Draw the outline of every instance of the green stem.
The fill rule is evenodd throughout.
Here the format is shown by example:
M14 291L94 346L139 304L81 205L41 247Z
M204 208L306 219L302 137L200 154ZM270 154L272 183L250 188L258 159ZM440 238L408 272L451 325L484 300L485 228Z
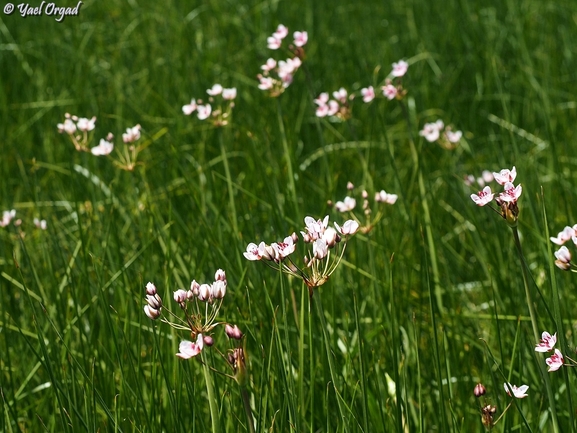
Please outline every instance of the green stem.
M539 334L539 330L534 306L529 285L529 278L526 264L518 232L517 227L513 225L512 229L515 241L516 248L520 259L523 278L523 282L526 295L526 301L528 306L534 337L534 341L537 342L540 340ZM547 395L550 402L550 407L554 431L555 432L559 431L558 423L555 405L555 398L546 368L545 363L540 362L539 364L546 388Z
M219 128L218 134L221 153L227 184L229 199L229 203L231 215L230 219L232 223L232 226L235 236L240 236L237 220L237 216L234 198L233 182L232 182L226 149L224 143L222 128Z
M207 358L206 354L202 351L203 372L207 389L207 393L208 399L211 418L212 432L215 433L220 433L219 410L216 396L214 391L213 380L210 369L207 363Z
M254 420L250 403L250 396L245 386L240 386L240 392L241 396L246 415L250 433L254 433L255 431L254 424Z
M281 104L279 98L276 98L277 102L277 113L279 128L281 136L283 147L284 152L287 164L288 179L288 183L289 193L296 210L298 204L297 200L294 174L293 172L291 155L289 151L288 142L282 116L282 111Z

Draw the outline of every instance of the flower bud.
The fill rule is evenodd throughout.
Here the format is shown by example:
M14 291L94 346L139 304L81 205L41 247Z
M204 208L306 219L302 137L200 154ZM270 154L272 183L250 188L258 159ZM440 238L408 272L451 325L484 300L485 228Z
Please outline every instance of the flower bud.
M194 296L198 296L200 284L194 280L191 283L190 289L192 292Z
M294 245L295 244L297 243L299 239L297 234L294 231L291 235L291 237L293 241ZM576 243L577 245L577 242Z
M214 343L214 339L210 336L208 335L204 335L203 338L204 344L207 346L212 346Z
M147 304L152 308L158 310L162 307L162 301L159 295L155 294L156 295L147 295L146 300L147 300Z
M175 301L176 302L180 304L184 303L187 299L187 293L186 291L182 289L179 289L173 293L173 297Z
M198 299L202 301L206 301L210 298L212 291L211 285L207 284L204 284L200 285L199 290Z
M236 326L238 325L231 326L230 324L226 324L225 327L225 332L229 338L238 340L242 339L243 335L242 331Z
M147 295L155 295L157 292L157 290L155 286L152 282L149 282L146 286L146 291Z
M322 236L322 238L326 243L329 248L333 248L338 240L338 234L336 230L335 229L331 227L327 227L325 231Z
M226 281L218 280L213 283L211 291L211 297L217 299L221 299L225 296L226 292L226 288L227 286Z
M347 188L348 190L352 190L354 189L354 185L353 183L349 181L347 184Z
M484 386L480 383L479 383L475 386L474 390L474 394L477 398L485 394L486 392L486 390Z
M363 190L362 193L362 198L366 200L368 197L368 192L365 190Z
M152 320L155 320L159 318L161 314L161 309L156 309L152 308L149 304L144 306L144 311L147 317L148 317Z
M225 271L221 269L218 269L215 274L215 281L222 281L226 282L226 278Z

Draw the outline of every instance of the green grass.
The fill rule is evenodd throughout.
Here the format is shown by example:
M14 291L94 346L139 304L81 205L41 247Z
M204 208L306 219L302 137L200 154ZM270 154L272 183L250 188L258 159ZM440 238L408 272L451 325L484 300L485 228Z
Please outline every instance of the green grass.
M575 349L575 279L555 267L549 236L576 222L577 116L577 6L571 1L494 1L478 6L466 1L329 2L209 1L186 6L178 2L85 2L79 15L58 23L51 17L0 16L0 211L15 209L23 225L0 228L0 432L99 432L249 431L238 384L228 377L205 371L199 361L177 359L178 343L191 336L149 319L143 313L146 283L153 280L173 312L172 291L212 279L217 268L226 270L229 288L218 319L239 325L248 359L248 390L257 432L485 431L473 389L480 380L487 388L486 402L497 406L497 418L509 403L502 382L530 385L528 398L516 400L494 430L556 431L575 431L575 369L546 373L543 355L536 353L520 262L510 228L495 212L473 205L462 177L516 165L521 185L519 229L539 331L561 334L558 345L568 357ZM383 189L400 197L371 232L351 238L341 266L310 300L305 284L242 257L248 242L274 242L303 229L306 215L342 222L345 218L326 205L347 196L347 180L372 194ZM106 158L76 152L67 137L55 130L66 112L97 119L94 145L111 130L118 145L121 132L139 122L150 145L138 156L141 164L132 173L119 170ZM309 32L306 57L291 86L276 101L257 88L256 74L271 53L265 41L279 23ZM409 91L402 103L378 99L367 105L357 96L349 122L333 123L315 117L313 97L345 86L350 92L381 83L399 58L412 63L402 85ZM180 110L192 97L201 98L214 83L239 89L231 125L217 130ZM459 148L448 151L417 136L424 123L441 119L465 133ZM215 347L204 351L208 364L231 375L219 353L232 347L220 328L215 329ZM211 417L205 374L211 378L218 417ZM46 218L48 230L34 229L32 219Z

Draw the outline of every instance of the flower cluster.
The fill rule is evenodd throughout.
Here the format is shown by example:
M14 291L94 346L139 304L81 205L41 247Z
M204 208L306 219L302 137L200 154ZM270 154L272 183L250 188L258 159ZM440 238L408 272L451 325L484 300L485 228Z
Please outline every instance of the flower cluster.
M492 429L503 416L512 404L512 400L501 414L497 420L493 420L498 408L485 400L481 405L481 419L484 426L488 429ZM503 385L505 392L511 397L521 399L528 396L527 392L530 387L527 385L517 386L507 382L506 381ZM473 392L476 398L484 397L486 393L486 388L482 383L478 383L475 387Z
M348 120L351 116L350 107L348 101L353 98L352 94L349 99L347 90L341 87L339 90L332 93L334 99L330 99L329 94L326 92L321 93L314 101L317 106L315 115L318 117L330 117L335 116L341 120Z
M91 140L88 133L94 130L95 127L96 117L92 117L91 119L85 118L79 118L78 116L65 113L65 119L63 123L57 124L58 132L68 134L76 150L81 151L90 152L89 146L88 146Z
M334 208L340 213L350 212L351 216L359 225L359 230L363 233L367 233L371 231L377 223L381 220L384 215L381 204L386 204L393 205L399 197L395 194L386 193L385 190L375 193L374 198L375 205L378 206L378 211L374 216L369 201L369 193L363 189L361 193L362 201L362 207L364 218L364 223L362 223L360 218L354 213L357 203L356 199L348 195L341 201L334 202ZM347 190L352 194L355 188L351 182L347 182ZM333 205L332 200L327 203Z
M406 91L402 86L400 80L407 72L409 65L406 61L401 60L392 64L392 70L389 75L385 80L384 85L381 86L382 95L388 100L401 99L406 95ZM369 86L361 89L361 95L364 102L368 103L377 97L377 95L373 86Z
M577 247L577 223L573 226L566 226L562 231L558 233L557 237L551 237L550 240L554 243L562 247L554 253L556 258L555 265L563 270L570 270L573 272L577 272L577 267L571 262L572 258L570 250L565 246L563 244L571 239Z
M217 319L222 303L227 291L227 281L225 271L220 269L215 272L214 282L200 284L193 279L188 290L180 289L173 292L173 299L184 313L184 319L180 319L177 315L169 311L168 312L171 317L178 318L176 323L164 318L160 320L179 330L186 330L190 332L191 340L184 340L180 342L177 357L188 359L199 355L205 347L211 347L214 343L212 332L218 325L223 325L225 334L232 340L240 341L244 335L237 326L224 322L218 322ZM158 320L166 309L155 285L149 281L146 287L146 303L144 310L146 316L153 320ZM227 356L223 356L235 373L235 379L241 362L244 370L244 353L242 348L236 348Z
M536 345L535 350L537 352L546 353L554 350L554 353L545 361L548 366L548 372L556 371L561 368L564 364L565 360L563 355L559 349L553 349L557 341L556 333L552 335L545 331L542 335L540 342ZM575 361L571 360L575 365Z
M499 172L493 172L493 177L495 181L504 187L504 189L495 200L500 209L491 208L499 213L512 227L516 226L519 212L517 202L522 192L522 187L519 183L516 187L513 183L517 175L515 166L510 170L505 168ZM493 193L490 186L486 186L476 194L471 194L471 199L479 206L484 206L493 201L495 193Z
M204 120L208 119L216 126L226 126L229 122L232 111L235 105L234 101L237 95L237 88L225 88L220 84L217 83L211 88L206 91L209 96L207 104L200 100L192 99L190 103L182 107L182 110L185 115L190 115L196 111L199 120ZM213 105L216 107L214 110Z
M20 218L16 219L16 211L17 210L13 209L8 211L3 211L2 216L0 220L0 227L8 227L11 223L15 226L18 227L22 225L22 221ZM42 219L34 218L33 223L36 228L43 230L47 230L47 224L46 220Z
M322 220L316 220L309 216L305 217L305 231L301 231L303 242L311 245L311 249L304 255L304 266L297 266L290 256L295 251L298 240L296 233L286 237L283 241L273 243L269 245L261 241L259 245L250 242L243 254L249 260L253 261L262 260L271 267L303 280L309 289L309 293L312 297L312 288L322 286L338 266L344 254L348 238L356 233L359 227L358 222L349 219L341 226L334 222L334 228L329 225L329 215Z
M426 123L421 131L419 131L419 135L423 136L428 142L438 142L444 149L454 149L460 141L462 137L462 131L453 131L450 126L445 127L445 123L440 119L435 122L430 123Z
M270 58L261 67L262 73L257 75L259 82L258 88L267 91L271 97L276 97L283 93L286 88L292 83L294 75L301 65L304 58L304 47L308 40L308 35L306 31L296 31L293 35L293 43L289 45L288 50L291 56L285 60L277 60ZM267 47L272 50L280 49L283 41L289 33L288 28L280 24L275 32L271 36L267 38Z

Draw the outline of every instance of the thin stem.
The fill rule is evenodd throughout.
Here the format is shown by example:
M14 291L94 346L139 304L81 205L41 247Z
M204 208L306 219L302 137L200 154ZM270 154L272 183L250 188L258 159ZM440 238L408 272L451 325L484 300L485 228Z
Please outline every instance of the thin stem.
M241 396L246 415L250 433L254 433L255 431L254 424L254 420L250 403L250 396L245 386L240 386L240 392Z
M207 389L207 393L208 399L211 418L212 432L215 433L220 433L219 411L216 396L214 391L213 380L210 369L208 366L205 352L202 352L202 356L203 372Z
M287 164L288 179L288 186L290 195L294 206L296 210L298 201L297 202L296 190L293 171L292 164L292 160L291 155L289 151L288 142L283 122L281 104L279 98L276 98L277 102L277 113L279 128L283 145L283 149L285 156Z

